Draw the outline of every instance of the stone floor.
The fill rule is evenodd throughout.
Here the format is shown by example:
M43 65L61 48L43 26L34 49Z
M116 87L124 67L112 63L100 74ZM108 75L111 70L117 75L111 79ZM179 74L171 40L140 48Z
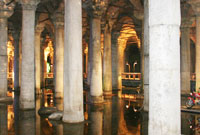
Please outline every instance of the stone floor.
M141 111L142 105L142 100L136 98L135 99L136 95L123 96L123 99L118 99L116 95L109 99L105 99L104 104L100 105L93 105L87 102L87 93L84 94L84 111L85 120L83 123L75 124L70 124L62 123L62 121L51 121L45 116L41 116L38 114L38 110L43 107L55 107L59 109L57 110L62 110L62 100L54 99L52 94L50 94L52 90L46 90L46 93L42 96L37 96L36 101L36 110L23 111L19 110L19 98L18 94L13 95L14 102L0 103L0 135L147 135L148 131L148 114ZM181 112L182 134L187 135L200 135L200 115L196 114ZM183 97L182 101L183 103L185 99Z

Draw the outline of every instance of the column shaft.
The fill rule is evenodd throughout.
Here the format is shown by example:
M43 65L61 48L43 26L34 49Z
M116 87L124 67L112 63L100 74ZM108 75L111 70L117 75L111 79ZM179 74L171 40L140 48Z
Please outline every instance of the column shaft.
M2 33L0 37L0 97L5 97L7 94L7 62L8 64L7 58L8 60L7 55L7 32L8 34L7 29L7 18L0 18L0 33Z
M200 41L199 37L200 33L200 18L198 15L196 18L196 57L195 62L196 60L195 64L196 62L195 66L196 76L196 91L199 91L200 87L200 50L199 52L200 48Z
M31 9L26 9L26 7L23 7L22 29L22 59L21 82L20 101L20 108L23 109L31 109L35 108L35 86L34 67L34 54L35 46L34 41L35 33L34 29L35 25L35 8Z
M90 54L91 58L90 69L91 74L90 91L90 98L91 102L96 103L102 102L103 100L102 82L102 69L101 52L100 37L101 31L101 27L100 29L101 22L100 18L90 18L92 19L91 24L92 22L92 28L91 26L92 32L92 44L91 48L92 53Z
M15 33L14 36L14 49L15 47L14 52L14 90L19 90L19 45L20 31L19 33Z
M118 47L117 52L118 50L117 56L118 54L117 59L117 70L118 78L117 76L118 80L118 84L117 88L118 90L122 90L122 73L124 70L124 48L122 46L118 45Z
M83 83L82 56L82 13L81 0L65 0L65 37L64 42L65 40L64 49L64 101L64 108L63 121L66 122L74 123L76 122L80 122L84 120L83 109Z
M108 95L111 94L112 94L112 66L111 51L111 34L107 29L105 32L104 45L103 62L103 86L104 94Z
M59 27L61 26L57 26L56 29L56 47L55 51L56 58L55 64L56 62L55 77L55 97L58 98L63 98L63 71L64 65L63 67L64 61L64 29L63 31L64 27L65 26Z
M149 10L148 3L149 5L148 1L145 1L144 4L144 99L143 103L144 105L144 109L145 111L149 111L149 21L148 23L149 17L149 13L148 8Z
M154 0L149 0L149 46L149 128L148 135L181 135L181 129L180 122L181 122L180 115L181 117L180 110L180 40L180 0L164 0L160 1Z
M35 76L36 85L35 83L36 87L36 94L40 94L41 92L41 75L40 77L41 73L41 64L40 66L41 62L41 57L40 59L41 55L40 56L41 52L40 48L41 42L40 43L41 39L40 37L41 35L41 31L38 31L34 34L36 34L35 37L35 73L36 71Z
M119 33L112 33L112 47L111 45L112 51L111 50L112 56L112 88L116 90L118 89L118 80L117 75L118 77L117 71L118 67L117 62L118 64L117 60L118 56L118 41Z
M187 94L190 93L190 28L182 28L181 37L181 93Z

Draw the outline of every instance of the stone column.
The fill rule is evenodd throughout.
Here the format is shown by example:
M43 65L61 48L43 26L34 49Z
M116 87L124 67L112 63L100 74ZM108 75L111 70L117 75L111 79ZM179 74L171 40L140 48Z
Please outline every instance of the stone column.
M7 62L8 64L7 57L7 43L8 37L7 20L12 14L13 5L7 6L5 2L3 1L1 1L0 4L0 34L1 32L0 41L0 97L6 97L7 95Z
M196 19L196 57L195 62L196 60L195 64L196 62L195 66L196 78L196 91L200 91L199 88L200 90L200 38L199 40L200 32L200 16L197 16Z
M112 93L112 65L111 50L111 29L109 24L108 23L105 29L104 40L104 46L103 61L103 85L104 95L111 95Z
M73 123L80 122L84 121L83 108L83 83L82 56L82 13L81 0L65 0L65 32L65 37L64 42L65 40L64 49L64 108L63 121L66 122Z
M194 11L196 15L196 47L195 45L196 53L195 65L196 81L196 91L199 91L200 87L200 50L199 52L200 48L200 38L199 40L200 32L200 5L199 7L200 3L200 2L196 0L191 0L187 2L192 6L192 8Z
M149 28L149 128L148 135L181 135L180 102L180 40L180 17L181 19L180 12L180 0L164 0L160 1L154 0L149 0L149 5L148 3L149 9L149 20L148 18Z
M118 80L117 76L118 76L117 72L118 68L118 60L117 62L118 56L118 38L120 34L119 32L113 32L112 35L112 47L111 45L112 51L111 50L112 56L112 87L114 90L118 90Z
M91 24L92 22L90 29L91 27L92 31L90 34L92 34L91 39L92 37L92 45L90 46L91 48L92 53L90 55L90 71L91 75L90 86L90 102L95 103L99 103L103 102L103 98L102 81L102 72L101 47L100 41L101 41L100 37L101 33L101 20L100 16L93 14L93 15L91 18Z
M34 64L34 58L35 42L34 44L35 38L34 40L35 34L34 28L35 26L35 12L37 3L33 0L31 4L27 4L26 2L28 1L20 1L22 2L22 6L23 12L22 10L23 15L22 20L22 63L21 78L21 82L20 101L20 109L31 109L35 108L35 83Z
M41 48L40 50L41 46L41 32L43 31L44 27L42 26L36 26L35 33L35 80L36 94L41 94L41 64L40 66L41 62Z
M19 90L20 85L19 84L19 44L20 32L19 31L15 31L15 33L13 33L14 43L14 49L15 47L14 52L14 90Z
M141 82L140 80L141 84L141 91L144 92L144 20L143 18L142 22L141 37L141 41L140 39L141 43L140 56L140 57L141 65L140 63L141 67Z
M55 27L55 63L56 65L54 78L55 80L55 98L63 98L63 71L64 65L63 67L64 59L64 14L62 13L56 13L55 16L55 23L54 21Z
M190 66L191 62L190 51L190 29L189 25L192 24L188 19L186 20L185 21L182 17L181 37L181 93L184 94L189 94L190 92Z
M117 79L118 83L117 88L119 91L122 91L122 73L124 70L124 46L120 45L118 45L117 54L118 55L117 58L117 76L118 74L117 78L118 80Z
M148 23L149 17L149 12L148 8L149 10L148 4L149 4L147 0L144 3L144 8L145 6L144 11L144 102L143 100L144 107L144 111L149 111L149 21Z

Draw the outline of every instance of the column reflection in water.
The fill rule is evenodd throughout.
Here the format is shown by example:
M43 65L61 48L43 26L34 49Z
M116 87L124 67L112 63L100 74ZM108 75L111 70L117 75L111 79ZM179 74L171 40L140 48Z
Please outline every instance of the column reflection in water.
M89 110L90 108L89 116L89 120L92 122L90 123L89 124L89 135L102 135L103 133L103 105L90 105L89 108L90 106Z
M148 135L148 112L142 112L141 125L141 135Z
M4 104L0 104L0 135L7 135L8 134L7 121L7 105Z
M12 103L11 105L7 105L7 124L8 134L14 134L14 109Z
M106 103L104 105L104 116L103 114L104 118L104 122L103 120L104 124L102 125L104 125L103 129L104 133L104 135L111 135L112 129L111 131L112 127L112 103L111 99L105 99Z
M41 101L41 96L38 96L36 100L36 113L35 111L36 117L36 135L40 135L41 133L41 125L40 122L41 124L41 119L38 113L38 111L41 107L42 106Z
M56 135L64 135L63 132L63 125L60 123L59 123L55 125ZM55 99L55 103L54 103L57 109L63 111L63 99Z
M82 123L72 124L64 123L63 126L63 135L83 135L84 131L84 124ZM94 135L96 135L95 133Z
M15 93L14 98L14 103L13 101L14 110L14 121L15 135L19 135L19 129L18 131L19 127L19 93L15 92L14 95Z
M37 133L35 132L36 130L35 114L35 110L29 110L25 111L20 111L19 118L19 134L22 135L34 135Z
M129 133L128 132L128 131L125 119L124 118L124 107L125 105L123 100L119 99L118 102L119 111L118 109L119 113L119 117L118 115L119 119L119 123L117 124L119 124L118 129L118 135L125 134Z
M117 135L118 134L118 130L119 124L118 125L119 121L119 111L120 109L118 103L118 97L113 97L112 102L112 133L113 135Z

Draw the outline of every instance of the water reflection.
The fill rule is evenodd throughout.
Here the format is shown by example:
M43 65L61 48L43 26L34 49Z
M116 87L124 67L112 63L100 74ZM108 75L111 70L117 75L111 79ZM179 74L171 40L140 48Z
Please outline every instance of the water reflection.
M106 98L104 103L99 105L93 105L88 102L87 96L87 92L85 92L84 97L84 111L85 120L83 123L75 124L63 124L61 120L60 122L54 121L49 121L48 118L41 117L38 113L38 110L42 107L52 107L54 106L58 108L58 110L63 110L63 100L59 99L54 99L52 94L48 94L36 97L36 110L24 111L19 110L19 101L18 99L19 95L15 93L13 104L0 104L0 135L49 135L120 135L124 134L129 135L148 135L148 113L141 112L142 104L142 99L137 99L137 95L122 95L123 99L119 99L118 96L114 96L107 99ZM182 134L189 135L198 135L200 130L200 115L194 114L194 115L187 113L182 113Z
M8 127L7 122L7 105L5 104L0 104L0 135L7 135L8 134L8 130L7 125Z
M73 124L65 124L67 123L63 124L63 134L66 135L84 135L84 124L83 123Z
M102 135L103 127L103 106L102 104L100 105L90 105L89 112L89 120L92 122L90 123L89 124L89 135Z
M19 117L19 134L22 135L34 135L36 134L36 130L35 115L35 110L30 110L26 111L20 111L19 114L20 112Z
M103 132L104 130L104 135L111 135L111 130L109 129L112 129L112 99L105 99L104 110L103 114L104 113L103 117L104 115L103 122L103 126L104 124L103 129L104 129Z

